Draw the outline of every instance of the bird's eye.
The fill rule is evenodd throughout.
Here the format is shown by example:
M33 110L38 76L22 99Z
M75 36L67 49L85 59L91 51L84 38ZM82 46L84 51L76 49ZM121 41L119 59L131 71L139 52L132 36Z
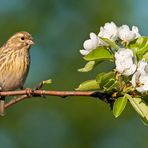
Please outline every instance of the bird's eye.
M26 38L22 37L21 36L21 40L24 40Z

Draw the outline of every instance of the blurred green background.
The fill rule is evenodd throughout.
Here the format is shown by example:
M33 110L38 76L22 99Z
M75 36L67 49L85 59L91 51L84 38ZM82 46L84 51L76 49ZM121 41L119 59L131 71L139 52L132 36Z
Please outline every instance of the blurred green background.
M30 72L26 83L26 87L32 87L36 85L40 82L49 78L53 78L53 84L46 89L61 90L72 90L85 80L95 77L96 74L101 71L106 70L104 63L92 73L85 74L77 72L77 69L82 67L85 62L83 61L79 51L82 47L84 40L88 39L90 32L98 33L100 26L107 22L113 21L118 25L127 24L131 26L134 25L138 26L141 34L144 35L148 35L148 1L146 0L95 0L53 0L12 0L0 0L0 43L1 45L15 32L24 30L30 32L34 38L36 44L31 48L31 57L32 59ZM121 116L117 119L114 118L109 108L109 106L97 99L82 97L69 97L64 99L56 97L49 97L45 99L41 98L36 98L24 101L7 110L7 115L0 119L0 148L84 148L148 148L148 130L142 123L133 108L129 105Z

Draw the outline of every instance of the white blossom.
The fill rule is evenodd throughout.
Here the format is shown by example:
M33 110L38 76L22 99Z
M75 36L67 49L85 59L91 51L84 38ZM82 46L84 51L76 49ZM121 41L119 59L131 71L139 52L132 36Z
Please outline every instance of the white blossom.
M131 82L134 87L135 87L138 92L147 92L148 90L148 74L141 74L140 72L136 72L133 76Z
M100 37L109 39L113 41L115 41L118 37L118 28L114 22L110 22L112 23L107 23L103 26L105 27L100 27L100 31L98 35Z
M135 87L138 92L147 92L148 90L148 69L147 71L148 63L146 61L142 60L140 61L139 61L136 73L133 75L131 82L134 87Z
M134 56L132 50L123 48L120 48L115 54L115 60L116 70L123 75L127 76L131 75L135 72L136 68L136 64L134 62Z
M119 27L118 32L119 38L124 41L127 42L129 42L141 36L139 33L139 31L137 27L135 26L132 27L132 30L130 30L129 26L125 25L121 25L123 26Z
M80 52L82 55L86 55L96 48L98 45L99 40L98 36L94 33L90 33L90 39L86 40L83 44L84 49L82 50L80 50Z
M141 74L146 74L147 72L146 73L146 68L148 65L148 63L146 61L142 60L140 61L139 61L137 69L137 73L138 72Z
M95 49L99 46L104 46L107 44L101 40L95 33L90 33L90 39L89 39L85 41L84 41L83 45L84 49L80 50L80 52L82 55L86 55L90 53L91 51Z

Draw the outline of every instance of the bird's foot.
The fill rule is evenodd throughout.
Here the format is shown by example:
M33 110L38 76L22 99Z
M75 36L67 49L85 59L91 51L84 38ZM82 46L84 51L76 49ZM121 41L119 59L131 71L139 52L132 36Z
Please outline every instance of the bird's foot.
M29 88L26 88L25 90L28 97L31 97L32 95L33 89Z

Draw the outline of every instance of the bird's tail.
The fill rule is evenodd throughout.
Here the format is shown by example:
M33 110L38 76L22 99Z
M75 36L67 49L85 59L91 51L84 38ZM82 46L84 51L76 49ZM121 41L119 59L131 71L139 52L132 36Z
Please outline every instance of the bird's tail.
M5 114L5 107L4 109L5 101L5 97L0 97L0 116L4 116Z

